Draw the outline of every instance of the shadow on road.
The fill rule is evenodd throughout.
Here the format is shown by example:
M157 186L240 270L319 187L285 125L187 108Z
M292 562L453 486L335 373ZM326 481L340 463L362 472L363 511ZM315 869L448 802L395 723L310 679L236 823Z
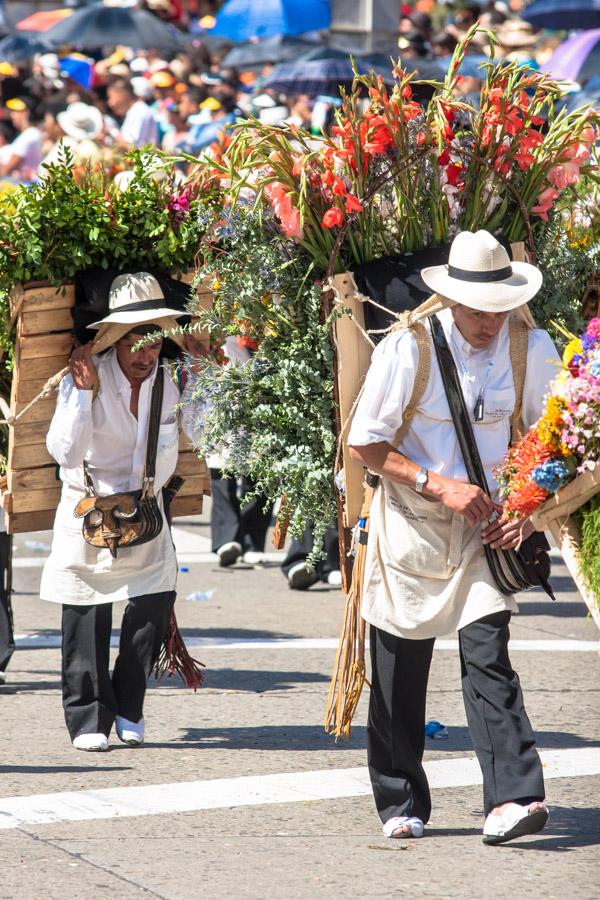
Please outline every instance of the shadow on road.
M246 749L301 751L339 751L364 749L366 745L366 728L362 726L354 726L349 740L335 743L333 738L325 733L324 729L314 726L274 725L270 726L217 728L189 728L177 741L165 743L152 743L152 748L175 748L184 749L192 746L200 748Z
M600 741L588 739L584 736L568 732L554 731L535 731L536 742L538 749L570 749L586 747L600 747ZM473 747L467 727L449 727L448 739L427 739L426 746L429 751L446 751L450 752L461 751L472 751Z
M579 808L551 806L551 818L549 824L544 831L530 840L511 843L499 846L518 851L529 851L536 850L546 852L564 853L573 851L581 847L600 845L600 807Z

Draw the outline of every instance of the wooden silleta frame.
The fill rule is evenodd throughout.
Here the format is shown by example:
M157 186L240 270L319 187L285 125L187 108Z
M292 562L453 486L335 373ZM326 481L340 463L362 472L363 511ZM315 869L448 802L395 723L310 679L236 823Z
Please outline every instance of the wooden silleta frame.
M16 285L11 294L10 319L16 328L15 361L9 405L2 400L3 411L7 419L18 415L42 389L47 381L66 366L74 345L72 333L73 323L71 312L75 296L74 285L70 283L57 288L46 284L32 283L24 286ZM2 497L8 534L23 532L51 529L61 490L57 467L46 447L46 436L56 403L56 395L54 391L47 399L41 399L31 406L14 425L9 425L9 442L6 484ZM172 517L201 514L203 496L210 493L210 474L204 461L199 458L182 433L176 474L184 478L184 484L171 506ZM212 302L211 291L202 287L198 289L198 305L206 309ZM182 280L190 284L194 273L183 276ZM199 334L200 340L208 340L207 335Z

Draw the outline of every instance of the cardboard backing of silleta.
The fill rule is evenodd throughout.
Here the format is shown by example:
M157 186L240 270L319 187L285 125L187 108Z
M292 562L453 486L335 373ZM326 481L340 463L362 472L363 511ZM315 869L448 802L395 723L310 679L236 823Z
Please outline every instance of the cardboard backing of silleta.
M71 282L58 288L40 283L30 283L24 286L14 286L10 300L10 319L16 328L15 359L9 408L2 400L3 413L6 419L18 415L40 392L48 380L66 366L74 346L72 310L75 297L75 287ZM52 529L61 490L57 466L46 449L46 437L56 404L56 390L46 398L40 399L13 425L9 425L9 442L6 486L2 497L8 534ZM196 515L202 512L203 495L210 493L210 474L204 461L200 460L184 435L180 433L180 451L176 474L186 480L171 505L172 517ZM199 286L198 305L205 308L211 304L211 291ZM182 275L182 281L190 283L194 274ZM198 338L207 342L207 336L200 333Z

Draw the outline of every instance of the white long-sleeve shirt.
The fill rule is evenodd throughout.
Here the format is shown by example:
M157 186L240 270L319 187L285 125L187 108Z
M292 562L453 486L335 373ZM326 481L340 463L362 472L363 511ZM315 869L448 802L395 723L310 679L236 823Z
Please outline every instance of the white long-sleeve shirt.
M444 309L438 315L456 364L468 410L473 411L479 393L484 386L484 418L478 423L471 417L478 447L491 491L497 487L492 470L503 458L510 441L511 418L516 402L511 362L508 319L487 348L477 350L466 341L456 326L450 309ZM361 446L385 441L393 446L396 433L403 421L403 413L410 403L418 362L417 342L411 332L404 331L388 335L374 351L362 395L355 413L348 439L350 446ZM452 479L468 483L468 478L454 427L434 349L431 341L431 370L428 384L406 434L397 449L420 466ZM557 372L558 353L547 331L530 330L526 378L523 391L523 421L527 429L542 413L543 398Z
M141 384L137 420L130 411L131 387L119 365L115 351L111 350L103 356L94 358L98 373L99 389L95 399L92 391L75 389L71 376L67 375L60 386L56 410L47 437L48 450L60 465L63 488L54 526L52 549L43 571L40 595L42 599L69 604L92 604L116 601L175 589L177 566L173 543L164 515L161 490L176 469L179 442L178 389L166 371L165 376L154 485L158 503L163 515L163 528L155 539L139 546L120 548L114 560L108 549L97 549L86 543L82 534L82 520L74 516L75 506L84 495L83 464L84 458L97 493L103 495L136 490L142 486L146 452L146 442L152 390L158 368Z

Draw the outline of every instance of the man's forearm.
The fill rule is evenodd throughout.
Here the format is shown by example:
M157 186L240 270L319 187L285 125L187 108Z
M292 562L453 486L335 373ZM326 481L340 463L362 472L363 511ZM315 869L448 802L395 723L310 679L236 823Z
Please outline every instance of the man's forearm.
M352 458L360 462L371 471L404 485L415 488L417 475L421 467L416 463L394 448L386 441L362 446L349 447ZM423 495L433 499L441 499L442 491L442 482L447 480L429 471L429 479L423 491Z

